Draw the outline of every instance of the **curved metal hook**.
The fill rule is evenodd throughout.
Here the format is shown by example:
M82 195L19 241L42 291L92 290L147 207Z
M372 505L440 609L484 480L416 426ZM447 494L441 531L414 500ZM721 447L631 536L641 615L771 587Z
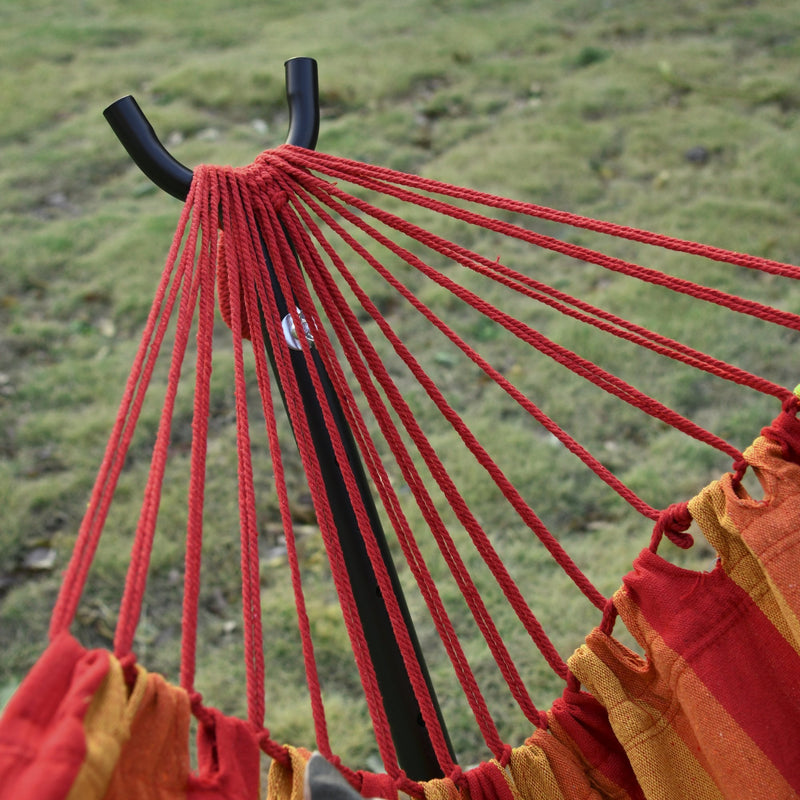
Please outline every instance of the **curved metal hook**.
M193 175L192 170L182 164L170 154L158 139L152 127L134 98L129 95L108 106L103 113L110 126L132 159L147 177L164 191L181 200L186 200ZM286 143L310 149L315 149L319 130L319 99L317 65L314 59L301 57L291 59L285 63L287 101L289 105L289 128Z

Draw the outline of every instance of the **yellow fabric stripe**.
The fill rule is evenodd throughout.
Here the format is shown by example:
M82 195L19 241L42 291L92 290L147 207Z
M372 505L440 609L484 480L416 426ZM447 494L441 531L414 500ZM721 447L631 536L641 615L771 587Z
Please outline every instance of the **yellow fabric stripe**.
M462 800L462 796L454 782L448 778L427 780L423 784L425 800ZM549 800L548 797L543 800Z
M171 685L160 675L139 668L135 691L141 687L142 697L131 725L131 739L123 749L110 783L108 791L103 800L184 800L187 792L187 783L190 772L189 749L190 705L188 695L182 688Z
M796 566L800 561L800 466L784 461L778 445L761 436L744 454L755 470L764 489L764 499L759 501L735 490L729 474L711 484L689 503L689 509L708 540L721 557L723 567L737 584L746 591L781 634L800 654L800 583L797 579Z
M621 652L622 645L599 632L592 634L587 644L597 660L614 673L635 699L640 700L647 713L669 724L724 797L738 800L770 798L790 798L795 796L793 790L773 764L714 697L697 675L679 655L665 645L641 617L637 622L657 659L658 669L640 659L638 666L631 660L629 652ZM622 655L621 667L613 662ZM631 672L637 673L635 677L629 677Z
M508 769L504 773L510 786L513 787L514 797L526 800L566 800L557 776L546 753L539 747L527 745L513 749ZM586 780L580 781L580 776L576 776L576 789Z
M266 800L304 800L304 784L305 766L311 754L307 749L288 746L287 749L290 755L291 767L286 767L276 760L271 763L268 776Z
M616 796L597 791L590 778L592 771L568 746L546 731L538 730L526 741L526 747L513 750L510 765L516 780L523 786L528 787L529 793L525 795L528 800L536 800L540 797L550 800L580 798L604 800L627 800L627 795Z
M630 794L624 789L610 781L600 770L589 763L581 752L577 745L563 728L554 715L549 714L549 738L554 738L568 750L576 761L581 764L583 773L588 780L588 784L594 787L603 800L631 800Z
M100 800L105 796L123 746L130 737L131 723L144 693L145 680L137 680L129 698L121 664L115 657L109 656L110 664L108 673L101 686L94 695L84 721L87 750L86 758L66 800Z
M680 797L696 800L725 800L723 795L672 724L681 712L671 686L664 686L659 674L647 675L647 663L618 642L595 630L569 660L569 667L582 684L606 707L615 734L627 753L638 780L648 800L675 800ZM603 654L612 662L613 667L596 653L595 649L608 651Z

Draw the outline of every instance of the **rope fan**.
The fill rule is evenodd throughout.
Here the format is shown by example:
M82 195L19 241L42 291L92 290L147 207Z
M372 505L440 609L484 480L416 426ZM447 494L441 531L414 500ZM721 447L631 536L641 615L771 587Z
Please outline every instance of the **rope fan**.
M188 195L51 623L51 643L6 709L0 728L0 784L2 797L258 798L263 753L271 758L267 797L300 800L305 762L316 747L364 797L493 800L556 798L790 798L800 794L800 583L800 427L797 396L787 387L618 314L612 304L571 296L558 275L569 264L677 297L677 308L709 307L708 318L797 332L800 315L586 246L589 234L612 244L691 260L696 274L741 269L787 281L800 277L797 267L508 199L313 151L316 134L265 152L246 168L201 166L189 178ZM195 687L212 354L217 307L231 330L234 366L247 719L228 716L204 701ZM329 727L286 477L286 450L275 408L282 397L305 474L384 772L343 764ZM643 549L616 592L603 593L540 514L527 465L505 463L501 420L512 414L520 436L552 453L541 474L569 459L642 520ZM138 663L133 652L157 521L180 375L193 339L196 351L179 683L174 684ZM168 382L112 650L86 650L70 632L153 372L172 322L175 327ZM286 744L272 732L264 690L271 648L264 635L253 447L256 435L268 444L283 529L314 728L314 741ZM649 500L609 455L579 442L558 419L605 413L607 396L627 415L652 417L659 433L672 429L731 470L662 506ZM553 560L594 615L595 626L565 659L528 599L524 566L503 561L498 533L481 522L463 472L477 473L531 552ZM673 369L766 396L775 409L745 450L646 392L623 362L633 347L650 351L659 375ZM563 693L542 708L488 601L488 579L540 664L556 675ZM474 640L483 640L496 678L529 727L523 740L509 742L472 666ZM461 693L487 753L476 767L458 763L438 695ZM692 522L716 553L706 572L676 566L658 553L664 538L683 549L693 547ZM604 342L592 359L535 323L544 316L562 319ZM568 413L559 414L551 377L564 372L584 384ZM433 686L424 654L433 647L447 655L454 678L448 687ZM553 281L519 263L522 250L553 254ZM471 384L486 425L474 426L453 378ZM425 636L418 635L404 594L424 608ZM467 613L455 618L443 587L454 585ZM197 766L189 764L190 718L197 725ZM253 375L260 409L256 427L247 392ZM624 625L642 653L624 645L615 631ZM757 475L763 498L744 488L748 473ZM618 370L600 366L607 350Z

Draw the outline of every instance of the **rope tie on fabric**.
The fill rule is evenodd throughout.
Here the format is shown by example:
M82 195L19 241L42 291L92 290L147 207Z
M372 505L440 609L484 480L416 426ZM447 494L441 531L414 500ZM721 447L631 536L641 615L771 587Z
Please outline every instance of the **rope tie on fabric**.
M213 715L203 703L203 697L199 692L195 691L190 693L190 701L192 713L196 720L202 725L209 727L214 727L214 719Z
M264 728L257 734L257 740L262 751L272 759L280 763L287 768L291 766L291 757L286 747L278 744L272 738L268 729Z
M618 614L613 598L609 598L606 603L600 624L599 629L609 636L612 634ZM567 685L570 690L577 692L580 688L580 683L573 673L570 672ZM655 552L652 541L651 542L651 550Z
M466 780L466 787L470 798L475 798L479 797L485 800L514 800L510 786L502 774L501 767L492 761L481 765L477 768L464 773Z
M781 412L772 425L762 429L762 435L780 444L785 458L795 463L800 463L800 419L798 419L798 411L800 411L800 398L794 394L784 400Z
M674 545L682 549L688 549L693 546L694 540L688 530L692 523L692 517L687 502L680 502L670 506L662 511L654 527L649 549L657 553L658 546L663 536L667 537Z

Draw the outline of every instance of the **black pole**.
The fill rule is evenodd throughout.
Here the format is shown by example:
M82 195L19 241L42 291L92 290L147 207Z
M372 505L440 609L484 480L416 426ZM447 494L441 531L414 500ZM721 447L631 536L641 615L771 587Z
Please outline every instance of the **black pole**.
M338 461L306 359L312 358L325 399L336 427L336 434L341 440L373 533L436 711L451 757L455 760L453 750L410 614L356 444L342 408L323 363L310 342L306 341L301 350L287 346L324 484L350 582L400 764L406 773L415 780L427 780L443 776L406 669L364 540L364 536L349 497L341 466ZM290 311L279 285L263 237L260 244L279 316L284 320ZM261 316L265 346L274 374L278 375L274 354L271 350L262 309ZM281 386L284 405L288 402Z
M443 776L419 708L364 541L364 537L349 498L341 466L338 462L306 360L310 356L314 360L327 404L336 425L336 435L344 444L349 469L353 474L383 560L453 759L452 748L368 482L351 430L322 362L309 342L301 349L292 348L287 344L302 400L357 607L389 722L400 765L413 780L427 780ZM186 199L193 172L171 156L158 140L152 127L132 97L126 97L109 106L104 113L112 128L134 161L155 184L178 199ZM316 63L313 59L299 58L286 62L287 95L290 109L290 124L287 142L311 149L315 146L319 128L318 89ZM289 313L289 307L279 285L263 237L259 231L260 244L279 315L284 319ZM275 358L270 346L262 308L261 313L266 351L276 376Z

